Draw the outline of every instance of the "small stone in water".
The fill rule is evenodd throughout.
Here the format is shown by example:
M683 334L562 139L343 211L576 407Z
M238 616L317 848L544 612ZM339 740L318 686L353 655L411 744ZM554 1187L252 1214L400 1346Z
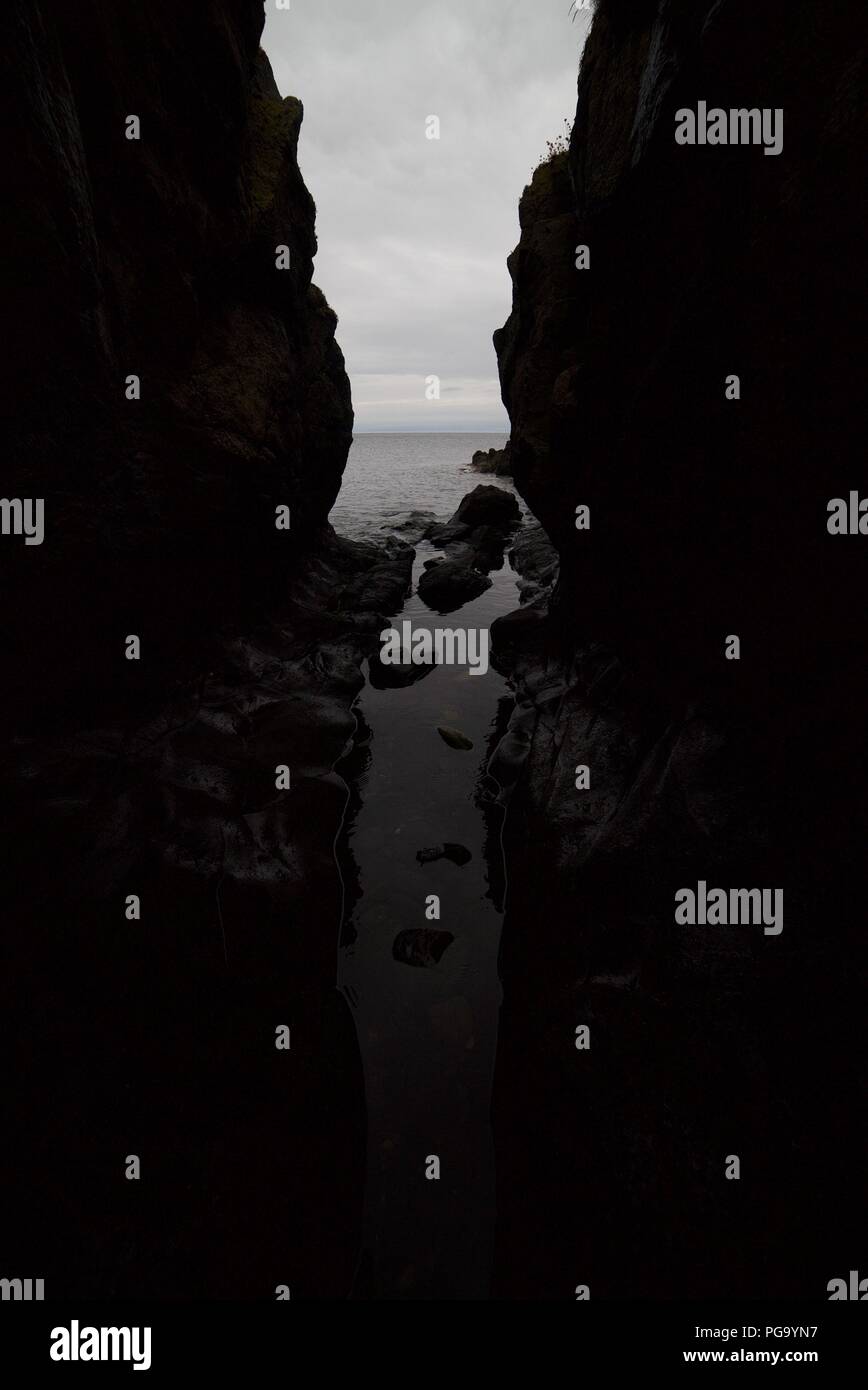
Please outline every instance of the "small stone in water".
M459 866L463 866L472 860L472 853L462 845L456 843L448 842L440 845L423 849L417 852L416 858L422 864L433 862L442 858L448 859Z
M402 930L394 940L392 951L393 957L400 962L417 967L424 968L436 965L455 938L451 932L426 928Z
M459 731L448 727L438 726L437 731L446 744L454 749L461 751L466 751L473 748L473 742L465 735Z

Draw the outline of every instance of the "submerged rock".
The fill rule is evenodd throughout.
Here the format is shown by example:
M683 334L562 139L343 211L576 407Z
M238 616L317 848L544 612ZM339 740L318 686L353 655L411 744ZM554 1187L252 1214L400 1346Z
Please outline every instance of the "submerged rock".
M384 663L378 651L369 656L369 683L375 689L400 689L407 688L428 676L436 669L436 662L392 665Z
M392 955L396 960L415 967L428 968L439 963L443 955L455 938L452 932L428 928L402 930L395 938L392 949Z
M385 522L380 529L384 531L400 535L404 539L414 543L422 539L436 522L436 514L430 510L414 509L404 516L402 520L393 522L389 521Z
M465 735L459 731L448 727L438 726L437 731L445 743L452 748L458 751L470 751L473 747L473 742Z
M472 853L462 845L450 842L443 844L418 851L416 857L420 864L430 863L445 858L449 860L461 868L472 860Z

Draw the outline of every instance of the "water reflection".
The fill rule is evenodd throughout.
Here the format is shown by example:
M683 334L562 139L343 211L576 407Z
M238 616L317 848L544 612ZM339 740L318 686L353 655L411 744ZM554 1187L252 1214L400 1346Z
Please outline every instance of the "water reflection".
M377 664L358 702L359 734L353 754L339 769L354 785L353 807L346 823L344 848L355 860L360 894L347 903L338 980L353 1009L365 1071L369 1131L364 1256L357 1281L356 1298L485 1299L488 1294L494 1219L494 1173L489 1108L500 993L497 968L503 866L498 862L501 811L483 768L498 717L504 722L509 698L505 681L494 669L472 677L466 667L423 668L420 679L392 683ZM434 614L413 594L394 624L410 619L414 627L485 627L518 604L514 575L508 565L492 576L493 588L446 619ZM474 743L471 751L457 751L438 734L438 725L459 730ZM418 549L415 572L436 552L423 544ZM437 1157L440 1180L426 1177Z

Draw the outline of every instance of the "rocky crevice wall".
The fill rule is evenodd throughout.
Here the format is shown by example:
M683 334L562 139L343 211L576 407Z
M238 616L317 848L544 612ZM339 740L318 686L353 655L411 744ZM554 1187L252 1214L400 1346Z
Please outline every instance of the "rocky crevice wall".
M600 0L583 58L571 149L538 170L520 202L521 239L511 259L513 312L496 339L516 484L556 545L561 574L550 600L538 599L495 626L495 655L516 682L518 703L504 753L513 790L506 832L509 884L501 966L505 991L495 1089L500 1235L495 1289L499 1297L571 1298L581 1283L596 1297L825 1296L826 1282L847 1267L850 1233L860 1217L864 1135L855 1100L863 1085L856 979L865 966L862 914L865 759L863 733L865 538L829 536L826 505L864 479L857 358L861 331L858 84L865 72L864 27L858 6L657 0L631 5ZM676 927L673 894L702 878L711 886L782 887L787 921L779 938L754 927ZM704 99L710 106L782 108L785 149L677 146L674 112ZM741 1154L743 1179L724 1180L725 1157ZM575 1051L575 1029L590 1025L591 1050ZM724 659L728 635L741 637L741 661ZM740 376L741 400L725 399L728 375ZM590 530L575 529L576 506L590 507ZM590 767L590 790L576 790L577 766ZM577 246L589 247L590 270L575 269Z
M351 439L353 408L332 312L312 280L315 208L296 163L302 105L294 98L281 99L259 41L264 11L258 0L216 0L206 6L14 3L3 14L3 91L8 139L4 273L10 369L4 375L4 417L9 420L4 496L45 498L46 540L40 548L3 542L4 585L20 597L3 615L3 637L21 700L63 668L68 703L81 688L91 700L112 667L102 654L127 633L148 629L151 671L167 669L234 612L256 611L285 588L300 557L319 537L337 492ZM276 506L292 508L291 534L274 529ZM126 400L126 377L140 377L141 400ZM291 269L276 269L278 245L290 247ZM141 119L141 139L126 139L128 116Z
M361 660L410 581L411 548L342 543L327 524L351 442L353 411L333 313L312 280L315 208L296 163L302 103L280 98L260 43L262 0L209 0L208 4L12 3L0 15L5 141L4 313L9 362L3 376L4 496L45 499L44 544L2 536L5 868L0 1008L12 1061L0 1087L4 1140L0 1209L5 1274L35 1268L50 1297L273 1300L282 1285L296 1298L346 1298L357 1262L364 1164L363 1078L352 1022L334 983L345 883L332 852L349 796L334 766L353 739ZM291 507L291 531L275 529L275 508ZM141 660L124 659L128 634L140 636ZM141 118L141 140L125 139L127 116ZM141 400L125 399L128 375L140 377ZM291 269L276 269L277 246L290 247ZM126 1181L126 1158L140 1160L141 1180Z

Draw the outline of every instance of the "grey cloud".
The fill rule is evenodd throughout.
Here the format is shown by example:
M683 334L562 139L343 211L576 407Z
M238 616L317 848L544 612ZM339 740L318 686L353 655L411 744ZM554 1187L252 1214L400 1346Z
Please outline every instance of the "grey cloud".
M358 429L509 428L500 400L491 335L509 313L511 288L505 260L518 239L517 202L546 146L574 113L578 62L589 19L571 23L565 0L455 0L410 4L403 0L293 0L287 12L267 0L264 41L281 93L299 96L306 110L299 151L302 172L318 206L316 278L340 318L339 338L353 383ZM441 401L425 401L424 378L441 376ZM441 140L425 139L425 120L431 114L441 119Z

